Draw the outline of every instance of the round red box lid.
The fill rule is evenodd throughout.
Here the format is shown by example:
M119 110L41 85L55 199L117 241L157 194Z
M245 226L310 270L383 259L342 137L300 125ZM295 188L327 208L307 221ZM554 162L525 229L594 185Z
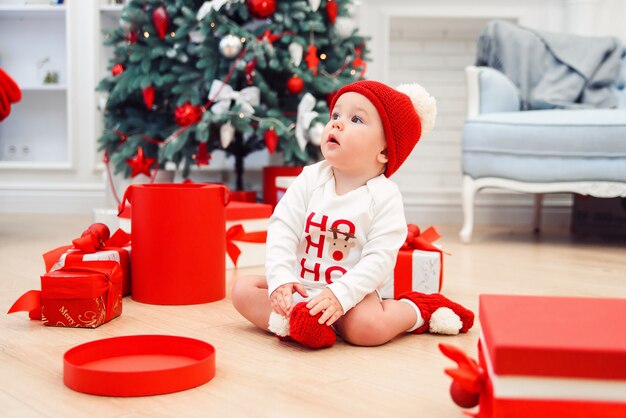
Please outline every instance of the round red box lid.
M211 380L215 375L215 350L213 346L201 340L184 337L161 335L136 335L102 339L79 345L67 351L64 356L64 384L74 390L90 394L112 396L141 396L162 394L180 391L201 385Z

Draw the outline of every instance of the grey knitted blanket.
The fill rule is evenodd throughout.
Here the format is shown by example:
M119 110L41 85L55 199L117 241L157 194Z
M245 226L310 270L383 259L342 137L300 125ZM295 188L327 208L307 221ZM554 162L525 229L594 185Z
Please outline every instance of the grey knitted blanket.
M623 48L619 39L611 37L586 37L569 34L543 32L515 25L509 22L496 20L489 22L479 35L476 65L492 67L506 74L519 89L523 109L576 108L612 108L617 106L617 100L612 91L612 86L619 76Z

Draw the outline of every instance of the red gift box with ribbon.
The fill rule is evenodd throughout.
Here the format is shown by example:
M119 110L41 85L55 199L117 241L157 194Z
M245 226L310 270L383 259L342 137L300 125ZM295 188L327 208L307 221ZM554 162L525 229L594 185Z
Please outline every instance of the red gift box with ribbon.
M551 418L556 417L579 418L620 418L626 416L626 325L622 318L626 317L626 299L605 298L504 295L479 295L481 333L478 349L478 362L456 347L445 344L440 345L441 352L457 364L444 372L453 378L450 391L453 401L464 409L478 406L478 410L467 414L480 418Z
M131 239L130 235L119 228L111 237L108 227L104 224L100 223L95 223L82 233L81 237L73 240L71 245L59 247L44 254L43 256L47 272L58 270L68 263L74 264L78 264L82 262L105 261L115 261L119 263L123 273L122 288L122 295L129 295L131 292L131 272L130 261Z
M122 281L123 275L120 265L114 261L92 261L94 262L75 264L69 262L58 270L48 272L41 276L41 291L33 290L27 292L18 299L9 310L9 314L21 311L28 311L31 319L42 319L43 325L52 326L94 328L122 314Z
M258 266L263 266L265 262L265 246L268 222L273 210L271 205L245 202L231 201L226 207L226 268L238 268Z
M387 282L381 292L381 297L388 299L396 299L403 293L409 291L416 291L428 294L440 292L443 282L443 252L439 245L433 243L441 237L434 227L430 227L421 232L416 225L408 224L407 239L398 254L392 278Z

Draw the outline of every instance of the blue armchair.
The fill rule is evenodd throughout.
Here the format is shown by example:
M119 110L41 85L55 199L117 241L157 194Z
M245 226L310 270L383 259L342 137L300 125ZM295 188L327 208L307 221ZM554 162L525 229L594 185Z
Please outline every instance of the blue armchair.
M621 78L613 87L619 103L618 109L569 109L523 110L518 89L503 73L488 67L467 67L466 72L467 90L468 94L467 115L462 136L463 205L464 221L460 235L462 242L470 242L474 220L474 200L477 192L485 188L497 188L535 194L534 227L539 231L542 198L545 193L576 193L598 197L626 197L626 92L624 82L626 78L626 50L622 55Z

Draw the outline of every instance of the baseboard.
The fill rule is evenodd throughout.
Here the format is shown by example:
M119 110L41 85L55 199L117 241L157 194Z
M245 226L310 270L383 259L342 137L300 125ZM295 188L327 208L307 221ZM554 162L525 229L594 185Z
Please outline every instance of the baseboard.
M0 185L0 213L27 213L70 214L92 214L94 208L103 207L105 203L105 188L103 184L95 183L87 184L48 184L32 185L4 184Z

